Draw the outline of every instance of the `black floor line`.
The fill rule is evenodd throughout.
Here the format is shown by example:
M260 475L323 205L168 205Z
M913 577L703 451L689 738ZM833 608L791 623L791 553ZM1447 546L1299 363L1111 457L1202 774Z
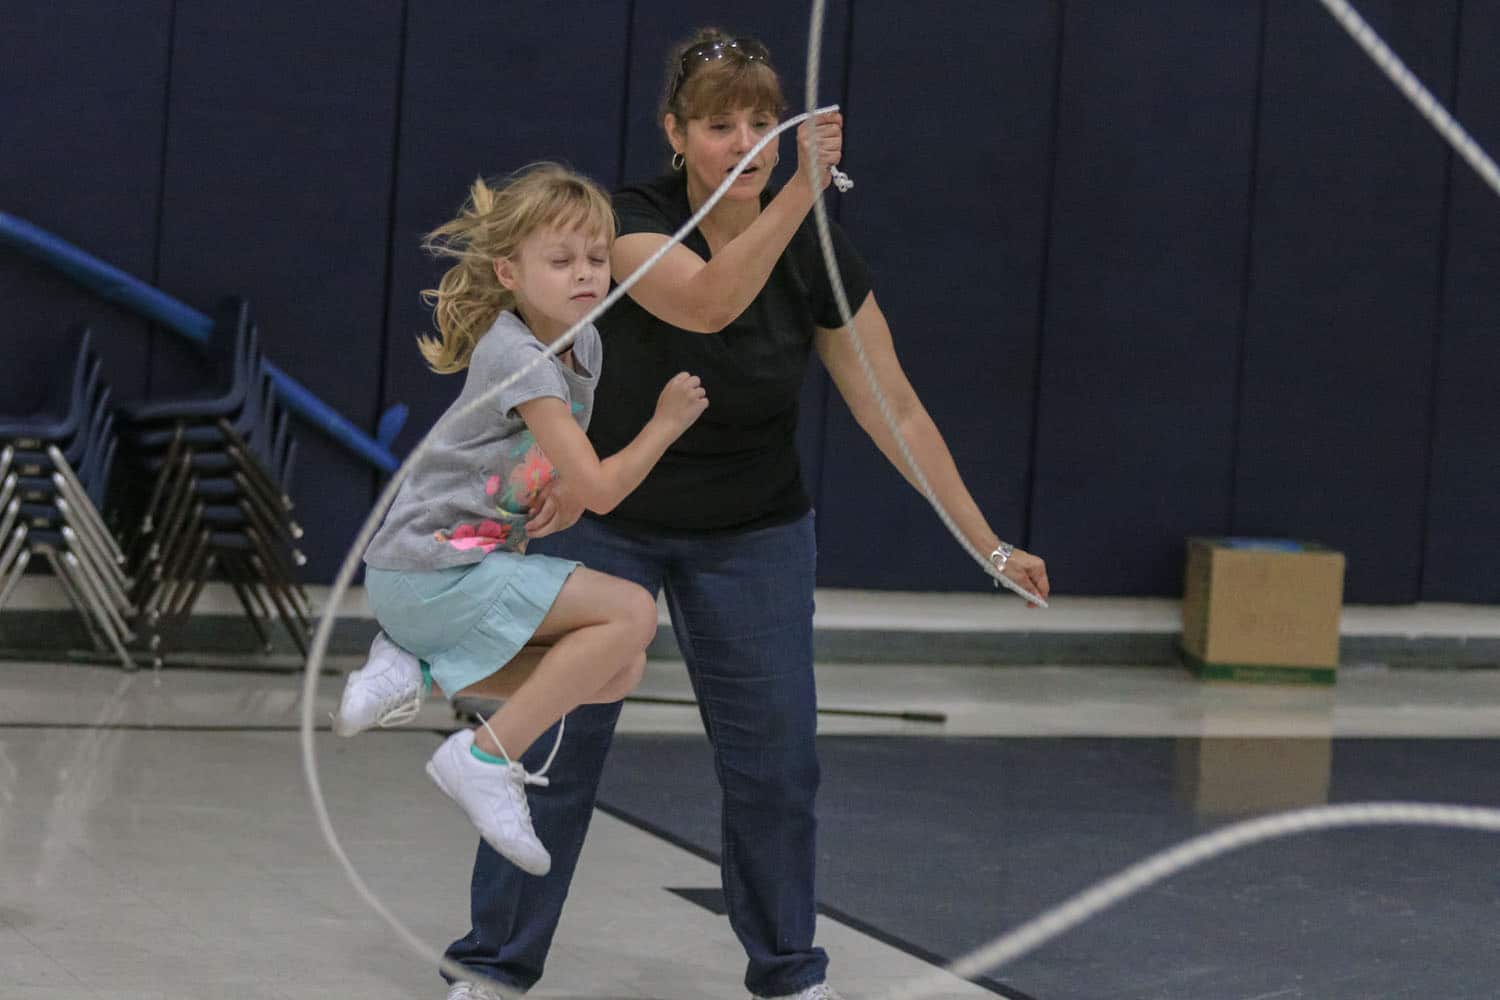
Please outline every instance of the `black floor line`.
M877 941L934 966L947 967L952 960L890 933L836 908L820 903L818 908L820 914ZM639 816L600 800L595 805L599 810L648 834L682 849L714 865L720 864L719 856ZM987 976L980 976L967 980L1008 1000L1038 1000L1016 988ZM680 896L712 911L707 893L696 890L669 889Z
M56 722L34 721L0 721L0 731L83 730L154 732L237 732L256 733L261 732L298 733L302 729L299 725L279 724L195 724ZM450 729L407 726L399 729L371 729L362 734L427 734L447 738L454 730ZM329 725L313 726L313 732L328 733L332 731Z
M860 709L818 706L816 710L817 714L857 717L890 719L941 724L946 723L948 718L946 713L922 710L898 710ZM698 702L691 698L664 696L638 695L631 694L624 699L628 703L655 704L689 707L698 707Z

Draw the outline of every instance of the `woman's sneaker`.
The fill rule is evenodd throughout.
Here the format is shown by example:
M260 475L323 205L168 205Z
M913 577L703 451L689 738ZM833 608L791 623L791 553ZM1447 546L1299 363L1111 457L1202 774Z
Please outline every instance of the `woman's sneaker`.
M501 994L488 987L464 981L456 981L451 986L447 996L447 1000L504 1000Z
M789 994L781 997L767 998L754 997L754 1000L843 1000L842 995L825 984L817 984L796 994Z
M369 658L363 668L351 672L347 679L339 710L333 721L333 730L339 736L350 737L373 726L390 727L410 722L420 710L424 691L424 681L419 659L394 644L380 631L371 644Z
M540 876L550 871L550 855L537 838L532 825L526 793L526 784L546 785L546 778L528 775L520 763L496 764L481 761L471 753L474 736L473 730L459 730L443 742L426 765L426 772L438 786L465 811L484 839L498 852L527 873Z

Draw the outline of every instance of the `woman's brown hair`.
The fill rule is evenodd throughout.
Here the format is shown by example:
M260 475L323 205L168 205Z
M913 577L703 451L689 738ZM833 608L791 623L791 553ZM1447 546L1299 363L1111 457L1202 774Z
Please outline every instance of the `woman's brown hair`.
M717 28L705 27L672 49L667 66L666 78L658 121L665 123L666 114L672 114L680 126L689 120L744 108L764 111L778 118L785 112L785 104L778 75L767 58L747 56L750 51L766 52L762 44L749 37L737 38ZM684 60L692 50L711 46L719 42L718 58Z

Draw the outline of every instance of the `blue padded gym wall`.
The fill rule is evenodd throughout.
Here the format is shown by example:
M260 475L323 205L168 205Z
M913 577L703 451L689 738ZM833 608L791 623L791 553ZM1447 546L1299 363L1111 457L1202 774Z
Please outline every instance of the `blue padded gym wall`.
M1418 598L1441 238L1444 227L1447 147L1318 5L1300 0L1269 0L1249 299L1232 529L1239 534L1293 535L1329 544L1347 554L1346 600L1393 604ZM1362 6L1370 22L1445 102L1453 91L1456 8L1452 1L1367 0Z
M1068 4L1064 26L1056 171L1047 277L1029 542L1055 567L1057 586L1082 594L1180 594L1187 535L1222 533L1228 524L1235 398L1242 320L1261 5L1257 0L1165 0L1155 4Z
M1157 0L1141 5L1070 2L911 5L890 0L839 0L824 27L820 98L846 108L845 165L858 186L829 203L868 261L904 367L945 435L982 510L1001 534L1044 555L1063 594L1176 595L1185 535L1229 532L1314 538L1347 552L1350 601L1500 601L1500 433L1499 203L1313 0ZM366 431L390 404L410 403L413 416L392 450L403 456L459 390L459 380L426 372L412 341L431 324L418 294L442 272L418 247L421 234L452 216L473 176L502 174L537 158L564 159L609 186L663 172L668 154L656 118L668 49L702 24L759 35L771 46L792 114L802 109L807 4L781 0L750 10L723 0L577 0L545 5L347 1L281 10L209 0L149 0L121 9L65 0L9 11L0 54L0 118L11 141L0 159L0 206L207 312L226 293L253 301L266 355ZM955 590L987 587L920 498L875 450L816 365L804 391L799 447L819 508L820 582L826 586ZM0 251L6 325L0 331L0 409L26 413L42 403L55 342L73 321L92 321L118 400L167 395L202 383L194 350L11 251ZM1500 149L1499 70L1483 48L1500 30L1500 9L1474 0L1360 0L1361 11L1492 152ZM312 583L330 579L381 481L371 468L302 422L295 485ZM796 165L788 137L778 180Z
M853 13L845 164L858 185L843 204L843 220L873 272L875 293L913 386L945 435L976 500L998 530L1019 541L1025 514L1042 259L1058 28L1055 4L938 5L926 8L894 2L862 2ZM928 505L877 452L835 393L830 399L819 502L820 583L830 586L943 590L988 588L989 581L945 532Z
M1500 393L1495 384L1500 365L1500 198L1459 157L1449 156L1451 186L1441 334L1439 342L1430 483L1425 521L1427 530L1422 595L1425 600L1500 602ZM1500 6L1469 1L1463 4L1456 114L1492 155L1500 148L1500 65L1493 57L1491 42L1500 35Z
M626 0L609 3L580 0L527 7L524 24L513 5L478 5L462 0L415 7L407 27L386 344L383 405L406 402L412 414L394 449L403 457L458 394L464 376L432 374L417 351L416 337L433 332L431 312L420 300L420 290L434 287L448 264L431 259L420 247L422 235L455 216L474 178L500 176L540 159L564 161L610 188L617 176L625 73ZM559 67L555 38L569 37L569 53L585 56L575 66Z
M6 138L0 158L0 208L85 247L117 266L150 279L155 272L162 135L169 53L170 0L104 7L76 0L8 6L0 52L0 127ZM149 350L149 326L133 316L81 293L69 280L6 249L0 252L0 295L5 311L0 332L0 413L23 414L43 406L54 362L70 368L71 359L56 359L64 332L75 322L90 322L116 399L140 397L145 388Z
M378 403L402 5L362 0L339 0L295 7L249 6L216 0L180 4L176 17L173 71L166 152L160 283L165 290L205 310L224 294L241 293L252 302L265 353L337 410L364 427L373 426ZM314 430L302 427L293 486L312 580L330 578L373 500L370 467Z

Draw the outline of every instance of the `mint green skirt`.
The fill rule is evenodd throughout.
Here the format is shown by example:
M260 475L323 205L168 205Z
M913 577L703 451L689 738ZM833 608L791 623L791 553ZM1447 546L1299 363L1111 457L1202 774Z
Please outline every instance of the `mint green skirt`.
M510 551L493 551L478 563L434 571L393 571L366 567L365 585L369 603L380 626L393 642L428 663L434 680L450 699L463 689L499 671L532 639L578 562L538 554L528 555Z

